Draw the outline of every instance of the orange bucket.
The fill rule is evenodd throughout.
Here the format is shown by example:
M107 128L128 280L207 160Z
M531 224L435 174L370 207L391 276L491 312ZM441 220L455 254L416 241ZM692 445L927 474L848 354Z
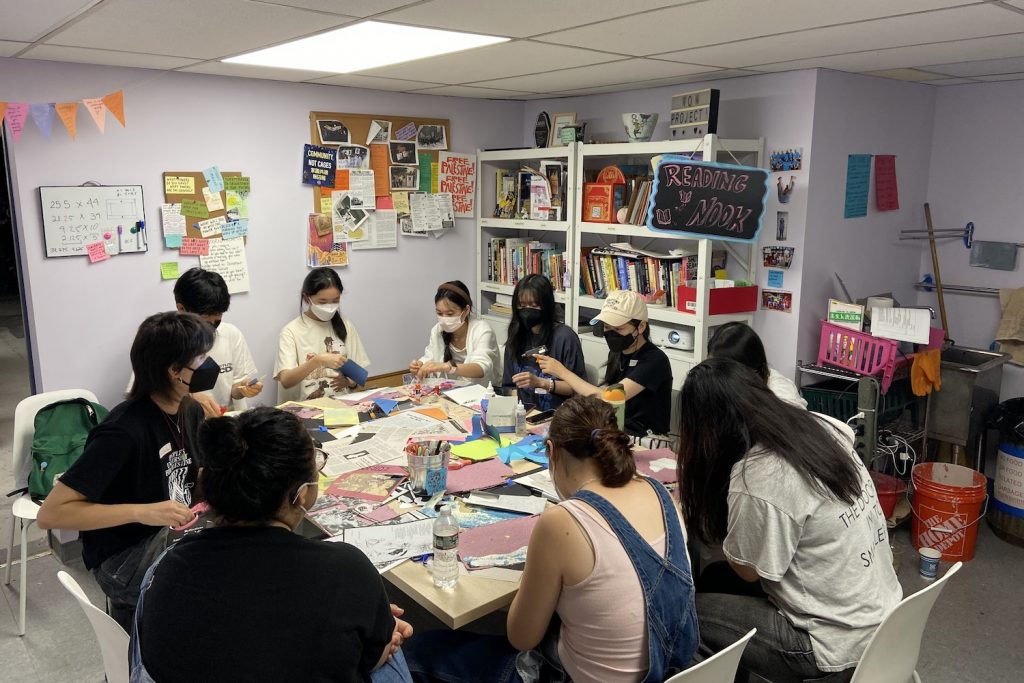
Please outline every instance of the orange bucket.
M985 514L982 508L987 499L987 484L985 476L974 470L953 464L941 463L923 463L915 466L912 473L913 497L912 507L913 517L911 538L914 549L933 548L942 553L942 559L950 562L971 560L974 556L978 524Z

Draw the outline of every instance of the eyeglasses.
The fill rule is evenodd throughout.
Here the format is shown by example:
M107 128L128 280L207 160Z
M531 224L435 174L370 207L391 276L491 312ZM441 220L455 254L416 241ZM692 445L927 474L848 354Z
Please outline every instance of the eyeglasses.
M315 467L317 472L322 472L326 465L329 456L321 447L314 447L314 459Z

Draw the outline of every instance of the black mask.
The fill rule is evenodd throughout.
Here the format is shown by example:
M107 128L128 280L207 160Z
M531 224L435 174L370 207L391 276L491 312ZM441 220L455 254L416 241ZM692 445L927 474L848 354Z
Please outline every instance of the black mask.
M220 325L222 321L222 319L216 319L218 320L208 323L215 329L217 329Z
M192 378L189 383L179 379L183 383L187 385L190 393L199 393L213 389L217 382L220 372L220 366L213 358L209 357L198 367L193 370Z
M622 353L634 343L636 338L635 334L620 334L612 330L604 331L604 336L609 349L613 352Z
M518 311L519 318L522 324L531 329L542 322L543 314L542 310L531 308L523 308Z

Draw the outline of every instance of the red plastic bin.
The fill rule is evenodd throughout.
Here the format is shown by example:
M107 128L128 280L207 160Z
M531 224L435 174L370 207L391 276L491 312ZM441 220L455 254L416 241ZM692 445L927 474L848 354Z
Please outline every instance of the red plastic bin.
M817 363L841 368L864 376L880 376L882 393L887 392L892 380L897 359L898 342L822 321L821 333Z

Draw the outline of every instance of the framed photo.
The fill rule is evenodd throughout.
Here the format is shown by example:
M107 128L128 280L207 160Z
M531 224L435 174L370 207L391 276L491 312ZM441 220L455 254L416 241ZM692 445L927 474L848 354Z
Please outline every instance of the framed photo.
M415 141L397 141L393 140L389 142L390 154L390 159L392 164L397 164L414 166L418 166L417 146Z
M348 129L341 121L333 120L317 120L317 126L321 143L323 145L331 145L346 144L350 142L350 135Z
M570 113L556 113L551 116L551 131L548 143L548 147L566 146L560 140L560 130L568 125L572 125L576 123L576 112Z

